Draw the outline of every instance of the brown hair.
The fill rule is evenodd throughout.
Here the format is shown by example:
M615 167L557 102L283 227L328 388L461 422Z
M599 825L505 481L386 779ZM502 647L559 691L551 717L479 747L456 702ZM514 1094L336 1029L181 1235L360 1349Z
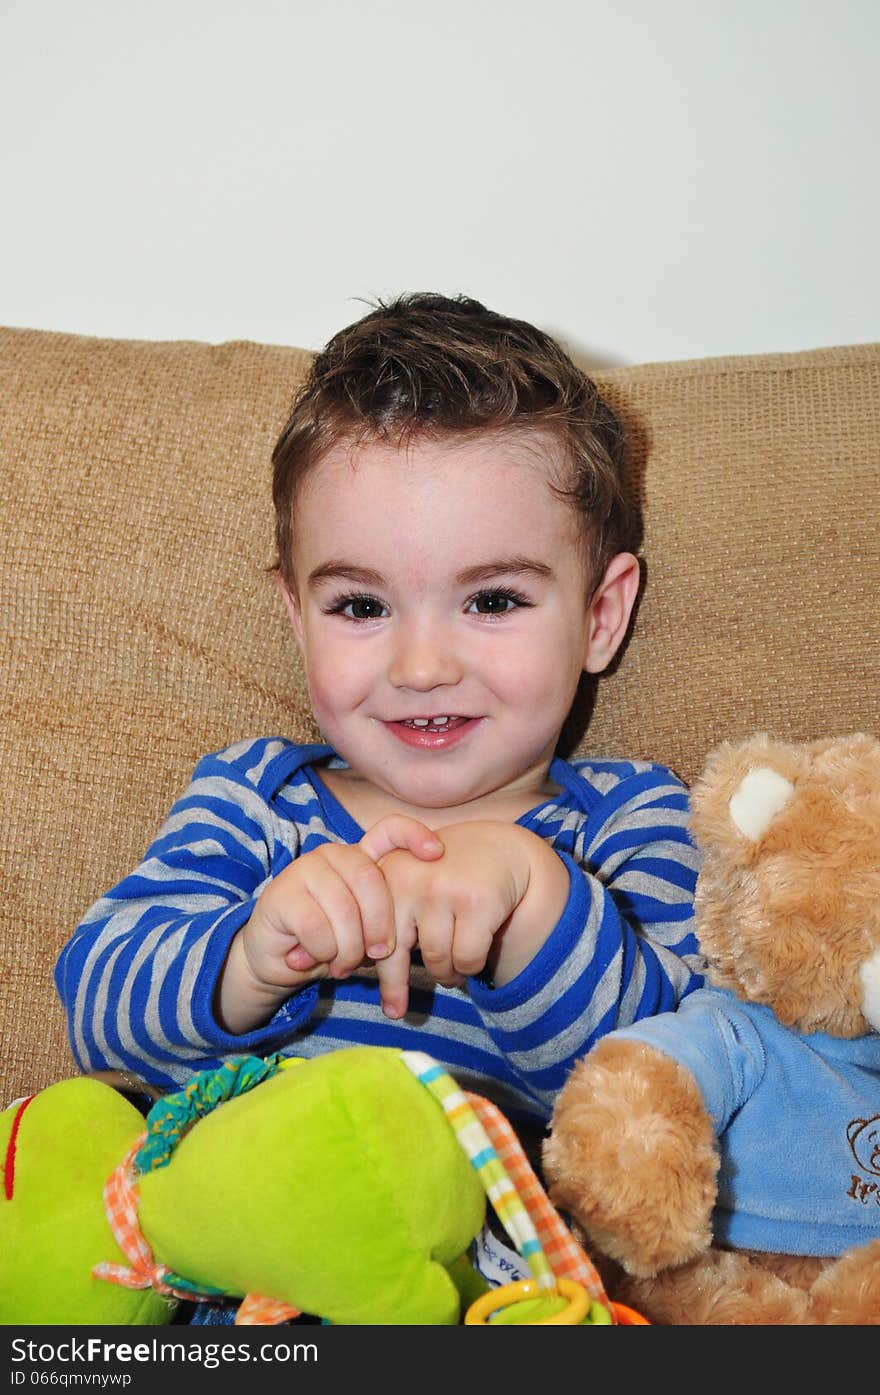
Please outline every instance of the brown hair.
M562 459L554 492L570 501L582 519L591 588L597 583L614 553L633 548L637 534L636 515L627 489L624 436L620 423L595 386L553 338L530 324L494 313L474 299L415 292L383 304L335 335L315 358L273 452L273 496L276 514L277 568L289 586L293 584L292 531L296 492L305 475L332 447L347 439L357 443L371 437L403 445L419 437L531 428L541 430L559 442Z

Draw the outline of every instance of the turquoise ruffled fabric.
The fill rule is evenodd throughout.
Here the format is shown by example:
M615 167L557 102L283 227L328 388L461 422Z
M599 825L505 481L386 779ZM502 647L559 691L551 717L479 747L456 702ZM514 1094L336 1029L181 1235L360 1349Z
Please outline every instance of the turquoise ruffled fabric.
M267 1057L243 1056L231 1058L219 1068L195 1073L183 1089L158 1100L146 1118L147 1138L135 1157L135 1170L140 1175L167 1165L179 1140L187 1127L229 1099L246 1092L273 1076L278 1070L283 1057L278 1054Z

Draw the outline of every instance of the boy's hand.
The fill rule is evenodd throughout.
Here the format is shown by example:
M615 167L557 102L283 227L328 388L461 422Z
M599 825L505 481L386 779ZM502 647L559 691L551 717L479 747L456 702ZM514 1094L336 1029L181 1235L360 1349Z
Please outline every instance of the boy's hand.
M447 826L438 831L445 850L441 860L420 862L404 849L388 852L379 862L394 904L396 946L382 965L382 1002L387 1016L400 1017L407 1009L410 954L417 943L426 969L440 984L457 987L464 976L477 974L488 967L499 987L511 980L534 956L560 918L569 893L568 871L548 843L522 826L492 821L474 821Z
M377 862L394 849L404 850L413 861L442 857L443 844L427 826L407 816L392 813L372 827L358 845L326 843L294 860L269 882L257 900L252 917L234 939L220 983L217 1002L218 1015L229 1032L241 1033L266 1020L292 989L322 977L345 978L367 958L376 960L381 990L386 959L395 950L395 917L391 894ZM395 960L391 972L396 976L400 971Z

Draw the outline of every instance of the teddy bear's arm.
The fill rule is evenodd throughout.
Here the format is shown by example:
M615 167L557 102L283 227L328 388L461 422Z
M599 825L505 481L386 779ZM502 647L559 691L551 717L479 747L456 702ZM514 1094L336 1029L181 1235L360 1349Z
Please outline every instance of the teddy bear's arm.
M636 1276L650 1276L664 1268L684 1263L709 1247L719 1161L713 1127L698 1087L690 1073L670 1056L640 1042L605 1038L574 1068L556 1103L550 1135L544 1146L544 1163L554 1203L572 1214L593 1244Z

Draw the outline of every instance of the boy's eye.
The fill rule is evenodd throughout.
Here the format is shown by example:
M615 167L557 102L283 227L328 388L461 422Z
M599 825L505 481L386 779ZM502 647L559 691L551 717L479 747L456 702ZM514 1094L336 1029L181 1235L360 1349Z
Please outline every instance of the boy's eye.
M468 602L468 610L474 613L485 615L499 615L504 614L517 607L529 605L529 601L524 597L508 590L481 591Z
M384 603L377 598L367 595L356 595L339 598L330 608L330 613L341 614L353 620L362 621L380 618L388 612Z

